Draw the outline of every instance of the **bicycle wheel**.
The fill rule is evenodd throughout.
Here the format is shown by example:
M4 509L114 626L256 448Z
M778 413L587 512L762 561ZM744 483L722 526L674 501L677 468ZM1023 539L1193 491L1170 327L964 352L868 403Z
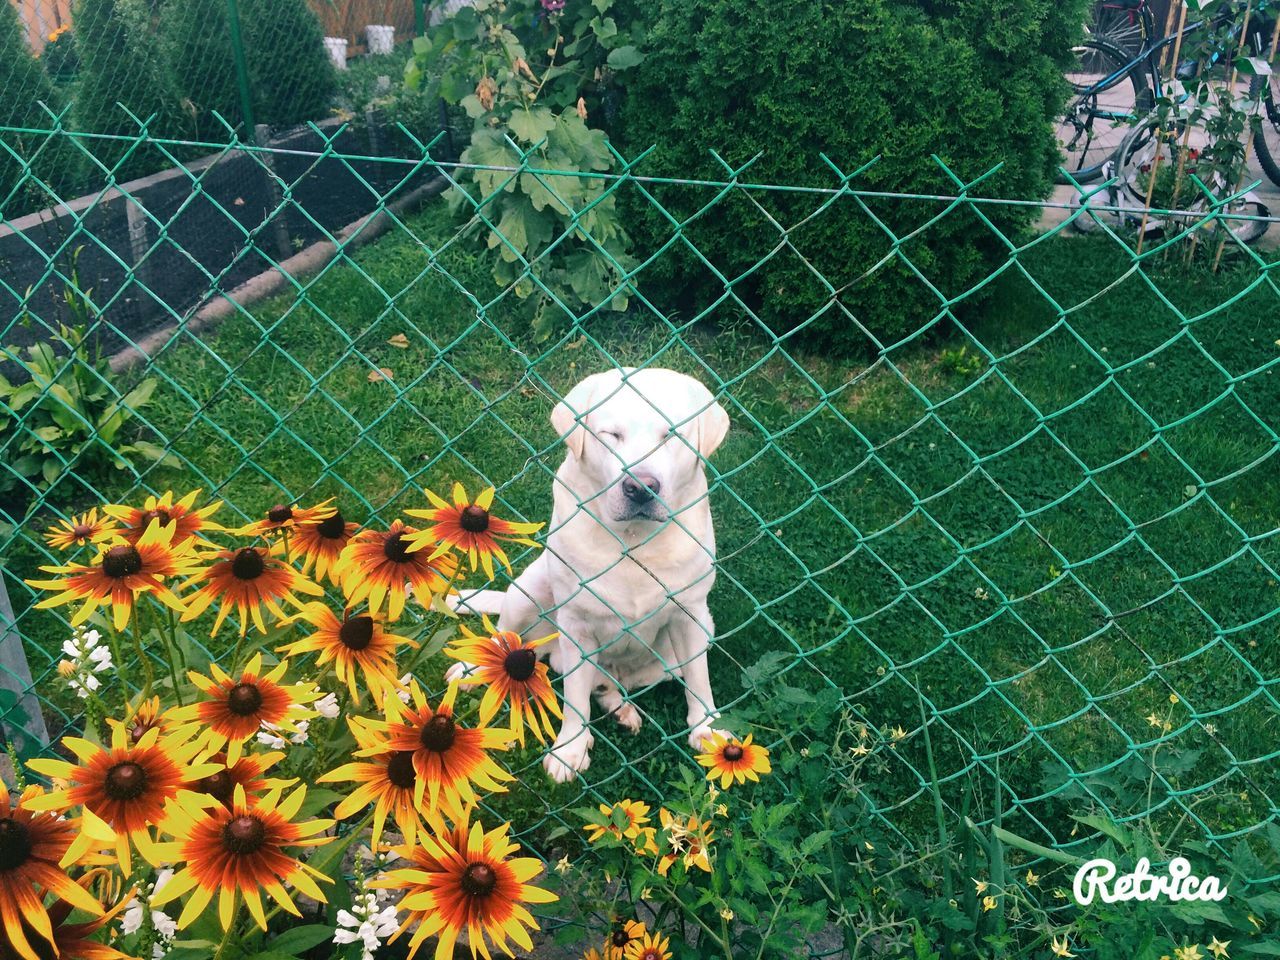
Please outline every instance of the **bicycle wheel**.
M1132 57L1136 56L1154 39L1156 30L1152 15L1148 4L1139 0L1098 0L1093 5L1091 22L1086 26L1086 31L1090 36L1108 41Z
M1275 184L1280 185L1280 78L1273 74L1268 76L1255 76L1251 82L1250 99L1261 97L1260 124L1254 135L1254 149L1260 165L1267 176Z
M1088 182L1100 176L1104 164L1116 154L1133 122L1149 113L1155 102L1150 82L1147 61L1127 56L1120 48L1106 40L1091 38L1073 47L1074 63L1065 75L1072 92L1055 126L1062 162L1057 183Z

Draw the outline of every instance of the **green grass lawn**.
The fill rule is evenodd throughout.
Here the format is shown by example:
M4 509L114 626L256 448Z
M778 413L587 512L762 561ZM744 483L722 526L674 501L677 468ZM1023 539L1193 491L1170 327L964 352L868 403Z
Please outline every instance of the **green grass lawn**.
M854 713L879 729L920 727L918 688L940 714L931 728L945 798L958 808L967 770L989 787L997 755L1010 828L1040 841L1069 841L1067 815L1103 801L1118 815L1142 814L1177 790L1215 784L1199 814L1216 833L1252 827L1275 810L1275 702L1262 681L1277 677L1277 528L1280 379L1264 366L1277 358L1277 295L1264 283L1223 311L1209 311L1257 279L1255 270L1154 261L1145 280L1107 240L1055 238L1019 255L1021 265L1066 312L1063 318L1017 270L1005 271L991 300L934 344L908 347L873 365L798 348L776 349L742 321L691 329L640 313L596 318L561 341L539 343L501 310L482 317L459 288L488 289L488 264L452 247L432 271L422 245L397 232L327 272L300 296L276 298L204 335L171 345L151 369L165 380L148 418L188 468L151 470L142 480L151 490L206 488L246 518L281 500L337 497L349 517L383 523L424 501L419 488L494 482L507 512L547 520L551 473L559 463L546 386L562 393L583 376L612 364L669 366L718 384L735 425L712 464L721 574L711 602L720 636L711 671L722 704L750 701L803 743L804 692L834 686ZM587 785L608 799L658 786L683 756L683 697L670 683L641 697L648 729L632 739L602 721ZM891 774L864 788L894 822L910 827L931 818L922 737L913 733L897 748ZM550 823L581 801L580 786L550 787L530 749L516 765L529 774L497 806L522 829ZM21 610L35 554L19 543L9 552L10 593ZM438 245L453 229L438 205L409 222L416 236ZM742 670L774 651L787 674L756 689L744 684ZM52 614L23 617L29 637L61 637ZM1172 734L1160 745L1145 718L1154 710L1173 719ZM141 498L123 475L100 488L107 498ZM1151 765L1168 781L1146 792ZM1196 320L1184 325L1162 297Z

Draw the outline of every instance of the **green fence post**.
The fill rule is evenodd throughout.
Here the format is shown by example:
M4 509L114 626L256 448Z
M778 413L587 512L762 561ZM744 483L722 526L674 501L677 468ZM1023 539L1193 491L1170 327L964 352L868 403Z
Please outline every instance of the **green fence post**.
M424 36L426 25L426 0L414 0L415 18L415 31L418 36Z
M246 134L252 136L255 129L250 82L243 47L238 6L238 0L227 0L230 37L233 50L242 111Z

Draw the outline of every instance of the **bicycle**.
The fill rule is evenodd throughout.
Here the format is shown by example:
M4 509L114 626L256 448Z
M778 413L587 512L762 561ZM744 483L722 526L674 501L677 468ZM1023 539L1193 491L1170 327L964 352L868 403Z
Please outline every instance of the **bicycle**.
M1107 40L1131 56L1140 54L1157 37L1157 29L1148 0L1097 0L1092 9L1092 20L1085 30L1090 36Z

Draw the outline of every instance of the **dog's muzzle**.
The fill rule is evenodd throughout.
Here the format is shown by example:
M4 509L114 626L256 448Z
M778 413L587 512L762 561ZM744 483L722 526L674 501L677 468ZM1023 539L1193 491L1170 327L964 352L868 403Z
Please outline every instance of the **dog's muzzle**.
M614 518L619 521L636 520L648 520L661 521L667 519L667 510L658 498L663 486L657 478L650 474L637 473L622 477L620 487L623 496L619 505L618 515Z

